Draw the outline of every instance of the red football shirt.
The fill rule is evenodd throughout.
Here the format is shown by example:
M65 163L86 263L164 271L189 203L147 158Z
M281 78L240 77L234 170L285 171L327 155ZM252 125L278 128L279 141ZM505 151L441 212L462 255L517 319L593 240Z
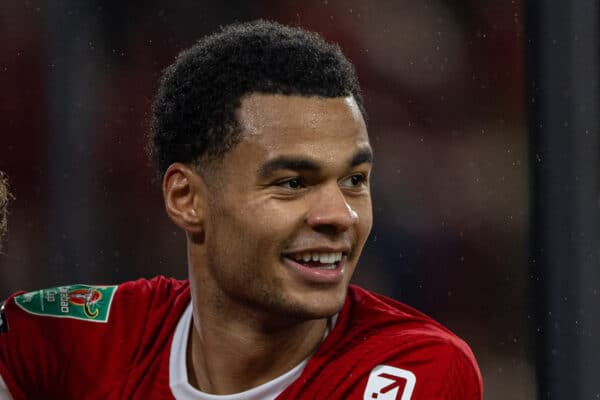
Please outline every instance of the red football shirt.
M108 287L77 285L14 295L5 302L0 328L0 373L14 400L43 398L80 399L174 399L169 383L169 361L174 331L190 300L188 282L159 277L151 280L139 280ZM305 366L300 376L279 395L277 399L433 400L437 399L482 400L481 376L473 355L468 346L448 330L426 316L403 304L351 285L346 301L334 328Z

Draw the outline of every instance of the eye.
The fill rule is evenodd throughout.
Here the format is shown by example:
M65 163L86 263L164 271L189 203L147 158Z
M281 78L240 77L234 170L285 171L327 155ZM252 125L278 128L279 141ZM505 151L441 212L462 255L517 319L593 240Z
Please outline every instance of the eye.
M302 178L298 177L294 177L296 178L293 178L277 182L276 185L283 188L288 189L299 189L305 187L305 184Z
M342 181L342 185L355 188L365 184L366 183L366 179L365 175L361 174L355 174L346 178Z

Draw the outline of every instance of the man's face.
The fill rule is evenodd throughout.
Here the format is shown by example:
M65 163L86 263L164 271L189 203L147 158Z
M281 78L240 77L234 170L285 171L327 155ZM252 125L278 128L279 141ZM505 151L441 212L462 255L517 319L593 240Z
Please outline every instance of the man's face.
M209 282L199 283L199 290L208 283L217 302L231 302L257 310L302 319L328 317L339 311L344 302L348 284L372 225L372 214L369 181L372 153L364 121L354 98L329 98L260 94L252 94L243 99L237 116L243 133L241 142L225 155L216 175L217 183L209 185L212 189L206 227L207 270Z

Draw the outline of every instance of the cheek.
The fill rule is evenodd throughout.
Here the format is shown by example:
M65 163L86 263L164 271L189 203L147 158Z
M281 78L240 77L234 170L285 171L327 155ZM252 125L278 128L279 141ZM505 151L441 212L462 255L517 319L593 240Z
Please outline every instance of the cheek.
M370 232L373 224L373 219L372 210L369 202L369 206L368 208L365 212L362 218L362 222L363 228L367 236Z
M273 204L252 202L246 201L244 205L236 207L223 207L211 218L216 248L235 259L244 258L248 261L254 261L257 257L272 256L274 252L280 251L282 245L293 230L294 225L291 211L282 207L274 207Z
M253 224L253 230L255 230L257 235L276 238L278 241L285 240L286 236L290 235L294 230L303 220L303 207L301 203L296 201L285 201L266 198L261 198L247 202L247 209Z
M358 228L361 234L367 237L371 230L373 222L372 205L370 196L367 198L362 199L351 206L358 215Z
M231 213L223 212L211 218L213 227L212 234L207 242L207 254L210 259L209 264L210 275L220 289L227 292L231 297L238 297L244 301L249 301L253 298L258 297L268 288L281 285L278 282L280 274L276 272L279 268L279 253L286 236L285 230L280 227L282 217L276 213L262 213L257 209L249 207L242 211Z

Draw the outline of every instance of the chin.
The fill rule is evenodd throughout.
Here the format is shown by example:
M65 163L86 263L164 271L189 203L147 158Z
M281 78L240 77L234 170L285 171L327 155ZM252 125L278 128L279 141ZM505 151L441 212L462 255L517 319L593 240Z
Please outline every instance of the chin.
M299 301L292 307L291 313L297 315L303 319L317 319L328 318L340 312L344 304L346 297L347 289L345 288L342 290L339 289L335 290L312 294L303 294Z

